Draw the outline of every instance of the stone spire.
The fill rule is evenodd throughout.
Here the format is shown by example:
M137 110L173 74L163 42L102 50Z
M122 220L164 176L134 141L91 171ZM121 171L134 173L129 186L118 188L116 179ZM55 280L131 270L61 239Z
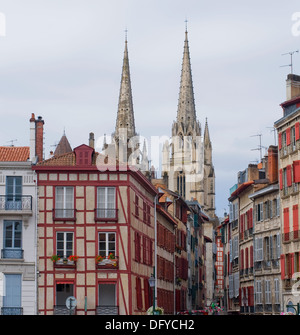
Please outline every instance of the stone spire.
M114 137L117 143L119 141L121 134L127 131L127 138L129 139L134 136L136 136L134 116L132 96L130 74L129 63L127 41L127 37L126 35L125 44L125 48L123 62L122 74L121 79L119 99L118 110L115 130Z
M55 150L54 155L55 156L56 156L72 152L72 149L70 144L66 136L65 131L64 131L63 135L60 140Z
M211 146L211 143L209 133L207 118L206 119L204 134L204 143L207 145Z
M179 98L178 105L177 118L177 122L182 122L185 126L190 120L192 124L196 119L196 113L193 87L191 66L189 49L188 38L188 33L186 29L185 34L184 49L182 65L181 78Z

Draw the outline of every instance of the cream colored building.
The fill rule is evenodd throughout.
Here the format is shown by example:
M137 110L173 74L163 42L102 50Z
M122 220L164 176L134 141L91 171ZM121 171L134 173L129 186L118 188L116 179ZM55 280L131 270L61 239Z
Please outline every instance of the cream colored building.
M300 178L299 174L300 154L300 136L299 132L300 112L300 76L291 74L287 76L286 85L286 101L281 104L283 111L283 117L276 121L274 125L278 133L279 165L280 212L281 220L281 241L282 239L281 258L282 300L282 307L283 311L289 310L294 311L292 307L287 308L288 305L295 305L300 301L298 295L292 293L292 287L297 277L296 273L300 271L299 264L300 245L299 224L299 215L298 213L300 204L299 191L299 186Z

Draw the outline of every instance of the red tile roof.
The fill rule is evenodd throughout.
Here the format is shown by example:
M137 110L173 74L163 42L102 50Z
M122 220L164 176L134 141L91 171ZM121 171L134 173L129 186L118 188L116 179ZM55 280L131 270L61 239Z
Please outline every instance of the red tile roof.
M0 146L0 161L3 162L22 162L27 161L30 157L30 148L28 147L12 147Z

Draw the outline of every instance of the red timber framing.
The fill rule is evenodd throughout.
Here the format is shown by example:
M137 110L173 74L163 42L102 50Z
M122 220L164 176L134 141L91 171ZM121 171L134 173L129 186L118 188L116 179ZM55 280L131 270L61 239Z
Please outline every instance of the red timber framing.
M110 313L127 315L145 314L151 295L148 285L148 279L153 271L154 231L154 201L157 191L141 173L126 169L100 172L96 165L97 153L90 147L82 145L70 153L46 160L33 167L37 174L38 196L38 269L39 273L38 288L38 314L60 314L67 296L73 295L77 299L76 314L81 315ZM148 237L148 246L152 245L146 262L135 261L135 232ZM136 196L147 205L146 213L147 219L143 221L142 208L136 209L134 205ZM71 254L79 257L74 263L70 260L65 264L61 260ZM58 262L51 261L51 256L59 254L61 258ZM142 298L136 295L142 291Z

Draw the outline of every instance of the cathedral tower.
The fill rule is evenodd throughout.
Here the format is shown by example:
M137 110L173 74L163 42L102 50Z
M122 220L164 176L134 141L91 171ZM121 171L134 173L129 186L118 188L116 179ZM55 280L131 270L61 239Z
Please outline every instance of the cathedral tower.
M115 131L112 135L115 144L116 154L117 159L122 162L127 162L131 154L138 149L139 146L137 142L138 139L135 127L133 104L130 74L129 62L127 40L127 36L125 42L125 46L121 79L119 98L118 108Z
M184 50L183 54L180 87L178 104L176 121L173 122L172 129L172 144L165 143L163 149L162 175L169 188L178 192L181 196L187 200L196 199L207 213L209 215L214 216L214 172L212 164L211 143L209 136L207 122L205 127L204 138L202 140L201 125L197 119L194 94L188 37L188 33L186 29L185 33ZM207 176L211 176L208 181Z

